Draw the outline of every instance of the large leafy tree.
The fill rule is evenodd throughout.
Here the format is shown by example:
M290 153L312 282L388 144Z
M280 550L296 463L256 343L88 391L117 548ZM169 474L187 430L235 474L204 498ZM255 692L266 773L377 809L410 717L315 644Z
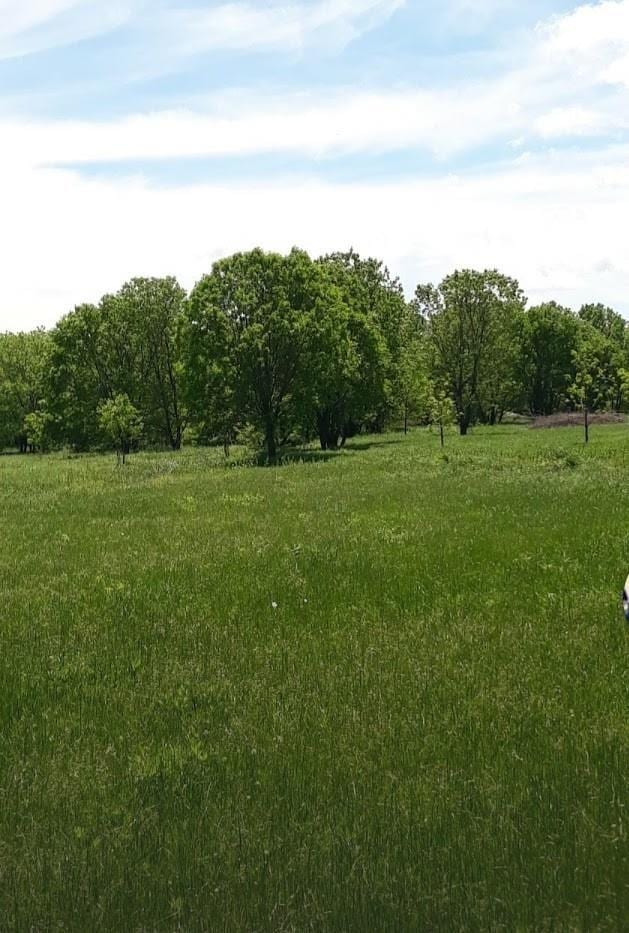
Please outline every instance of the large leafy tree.
M141 414L145 431L154 442L166 444L176 450L180 448L186 421L186 413L182 404L181 389L181 368L177 351L177 330L185 299L185 292L173 277L163 278L136 278L125 284L113 299L110 320L122 325L124 332L130 333L133 375L131 382L132 398Z
M401 381L401 364L404 351L404 329L408 312L401 283L380 260L371 257L363 258L354 250L345 253L337 252L322 257L319 261L327 267L340 290L342 298L354 314L369 322L369 326L377 328L382 338L378 359L378 365L384 374L379 397L373 399L373 413L369 426L378 431L383 430L387 421L403 408L403 398L408 388Z
M387 305L392 301L389 286L390 278L387 270L374 260L362 260L354 251L321 257L316 263L325 275L324 312L312 321L309 328L309 370L306 381L312 391L309 400L310 414L316 421L316 432L324 449L334 449L367 423L379 426L391 404L391 354L384 323Z
M205 431L212 431L212 420L216 420L216 428L225 431L224 417L215 418L224 400L227 425L250 423L261 431L269 458L274 458L283 439L289 436L297 423L296 398L301 389L301 381L307 369L308 325L310 317L325 314L325 282L320 271L305 252L295 249L287 256L257 250L241 253L215 263L210 274L200 281L191 294L182 331L182 350L185 361L187 398L194 401L197 416L205 416Z
M98 306L82 305L62 319L53 332L49 379L50 406L61 440L83 450L100 442L103 436L98 414L99 404L124 394L138 410L145 426L146 437L151 443L168 445L176 449L181 445L185 416L180 397L180 366L177 356L176 333L186 294L173 278L161 279L135 279L123 286L117 294L104 296Z
M533 415L549 415L565 406L575 374L574 355L577 344L579 325L577 320L570 310L551 301L531 308L522 317L520 335L520 352L518 356L517 367L524 389L526 406Z
M481 422L492 425L500 422L507 411L519 410L522 406L525 390L518 368L518 361L521 355L521 322L524 315L524 309L516 305L506 310L492 336L491 363L484 366L477 390L477 402L478 416Z
M243 423L237 396L239 384L235 347L237 332L230 317L208 295L213 289L207 288L207 280L194 292L180 323L179 340L180 355L183 361L182 376L182 393L197 439L202 443L220 442L227 453Z
M322 449L333 450L344 444L347 438L356 433L364 421L374 416L384 396L386 375L384 364L386 350L381 333L372 318L347 305L336 287L330 287L323 277L323 300L318 313L310 316L306 329L306 362L297 396L302 424L307 435L314 433L318 436Z
M42 411L45 404L45 379L49 364L51 345L49 334L43 330L38 330L28 333L0 334L0 448L16 445L24 452L29 444L28 433L25 426L28 417Z
M464 436L471 424L483 415L483 405L497 405L504 391L492 381L492 374L497 372L502 364L504 350L514 332L514 323L524 306L524 297L516 281L494 270L484 271L463 270L446 277L438 288L431 286L417 286L414 305L426 322L434 378L443 388L455 404L460 432ZM504 373L503 380L511 379L510 373Z
M112 296L106 296L98 306L87 304L79 306L61 320L52 333L52 348L49 372L48 398L58 440L79 449L88 449L101 441L102 435L98 413L99 405L121 393L132 395L137 376L134 353L135 346L134 335L121 320L116 320L116 305Z

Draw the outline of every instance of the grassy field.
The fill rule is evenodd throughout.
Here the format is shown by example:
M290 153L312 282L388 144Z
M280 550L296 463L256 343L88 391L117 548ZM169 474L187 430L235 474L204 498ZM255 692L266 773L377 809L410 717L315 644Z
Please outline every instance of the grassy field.
M586 452L579 430L480 429L467 439L448 438L445 458L430 432L358 440L339 455L316 455L275 468L225 464L221 454L209 451L136 456L121 470L113 457L0 457L0 929L22 931L280 931L627 930L629 913L629 632L619 608L619 593L629 568L629 427L596 428Z

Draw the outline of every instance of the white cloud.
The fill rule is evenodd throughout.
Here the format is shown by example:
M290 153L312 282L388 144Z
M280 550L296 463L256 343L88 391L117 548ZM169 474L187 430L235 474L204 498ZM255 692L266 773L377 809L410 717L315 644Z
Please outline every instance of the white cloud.
M252 155L260 153L289 152L313 157L370 151L393 151L409 147L422 147L444 154L460 151L493 138L496 133L515 132L522 124L521 108L503 85L493 88L469 88L452 92L410 91L384 92L335 92L321 97L306 94L260 99L255 95L235 95L214 103L205 113L184 111L159 112L108 122L0 123L0 133L8 143L0 155L0 163L43 164L110 162L201 156Z
M556 17L538 27L538 31L543 38L550 52L554 55L571 56L575 54L586 57L590 55L599 56L615 46L627 46L629 39L629 4L624 0L604 0L600 2L580 5L571 13Z
M180 52L188 54L216 49L235 50L299 50L314 42L342 47L389 17L405 4L407 0L318 0L308 3L285 2L263 5L259 3L239 2L226 3L207 9L171 9L153 19L154 30L169 35L170 45Z
M10 36L39 26L60 14L65 12L78 5L82 0L30 0L26 2L22 0L0 0L0 38L5 39Z
M194 54L216 50L237 50L296 51L312 44L340 49L388 18L405 4L407 0L320 0L272 2L266 4L240 1L197 7L172 3L156 7L141 0L0 0L0 59L17 57L83 40L112 30L124 24L131 24L141 37L143 50L149 44L161 67Z
M383 257L411 289L417 281L436 280L456 266L494 266L518 278L533 300L553 297L572 304L599 299L628 311L629 259L619 230L629 212L629 148L617 148L589 156L524 158L491 174L380 184L327 184L307 179L281 184L230 184L152 189L138 179L105 182L84 179L70 172L26 168L0 180L0 200L12 222L0 228L0 253L3 257L3 293L0 328L30 327L42 323L50 324L79 301L95 300L130 276L176 274L189 288L218 256L257 245L283 251L298 243L314 254L352 245L361 251Z
M204 111L155 112L107 122L0 122L0 199L6 221L0 228L3 282L0 328L52 322L79 300L94 300L132 275L175 273L188 287L220 255L255 245L284 250L296 242L314 253L351 246L383 257L410 287L418 280L437 279L457 265L495 266L517 277L533 299L550 296L571 304L598 298L628 312L629 266L622 229L629 210L629 147L612 147L603 138L626 130L629 119L629 0L607 0L541 26L500 77L431 89L355 90L277 97L232 94L209 102ZM443 157L497 140L512 141L522 153L512 164L453 178L444 167L440 178L374 184L326 184L316 180L188 186L153 189L140 179L93 181L54 164L286 152L310 157L423 148ZM258 19L259 7L247 6L248 18L230 21L225 5L212 40L244 46L257 38L260 47L298 46L333 22L341 38L357 16L379 15L395 5L348 0L289 5L283 24L276 4L266 5L264 23ZM530 155L531 142L586 136L599 140L597 152Z
M538 45L537 61L557 73L568 72L574 83L574 94L583 88L603 88L607 85L629 85L629 0L602 0L602 2L580 5L572 12L540 24L537 29Z
M39 0L0 0L0 60L18 57L84 40L112 30L128 22L139 0Z
M606 114L600 110L596 110L578 106L568 106L555 108L545 113L535 121L534 128L538 135L545 139L569 136L591 136L601 132L627 125L627 118L622 114Z
M474 81L464 78L448 87L370 91L341 88L327 93L276 96L226 92L197 111L181 110L138 114L107 122L0 123L0 131L8 143L0 154L0 161L21 164L60 164L286 152L314 157L370 151L382 152L421 147L442 158L497 141L596 136L624 131L629 123L629 0L608 0L540 26L516 65L489 79ZM198 36L199 43L297 46L320 29L334 26L343 36L357 17L365 25L370 16L391 13L400 0L321 0L313 4L272 5L261 8L236 3L180 16L204 19L206 26L175 31L174 42L188 31Z

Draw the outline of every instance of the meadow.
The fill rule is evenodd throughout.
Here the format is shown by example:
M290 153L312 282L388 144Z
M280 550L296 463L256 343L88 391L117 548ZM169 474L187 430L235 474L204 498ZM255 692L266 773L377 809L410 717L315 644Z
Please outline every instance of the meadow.
M0 457L0 930L22 931L348 931L626 930L629 913L629 631L618 598L629 567L629 426L595 427L587 450L578 429L480 428L467 438L448 436L444 454L430 431L357 439L339 454L308 451L272 468L255 467L242 450L227 464L219 451L188 449L179 454L138 454L120 469L112 456Z

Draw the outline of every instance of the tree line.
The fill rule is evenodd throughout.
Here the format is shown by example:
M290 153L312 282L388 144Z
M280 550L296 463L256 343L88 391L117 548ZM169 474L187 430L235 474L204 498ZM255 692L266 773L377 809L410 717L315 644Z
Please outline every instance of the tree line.
M351 251L313 258L298 248L285 255L256 250L219 260L188 295L174 278L135 278L97 304L78 305L51 330L0 334L0 447L42 451L66 446L82 452L114 445L124 457L133 444L179 449L185 440L228 447L242 438L259 444L272 460L282 447L317 439L323 449L336 449L360 431L380 432L392 424L438 423L456 422L462 435L477 423L498 423L509 410L545 416L561 410L623 410L629 398L629 325L619 313L601 304L586 304L576 313L554 302L530 307L517 281L496 271L459 270L437 285L419 285L409 303L399 282L380 261Z

